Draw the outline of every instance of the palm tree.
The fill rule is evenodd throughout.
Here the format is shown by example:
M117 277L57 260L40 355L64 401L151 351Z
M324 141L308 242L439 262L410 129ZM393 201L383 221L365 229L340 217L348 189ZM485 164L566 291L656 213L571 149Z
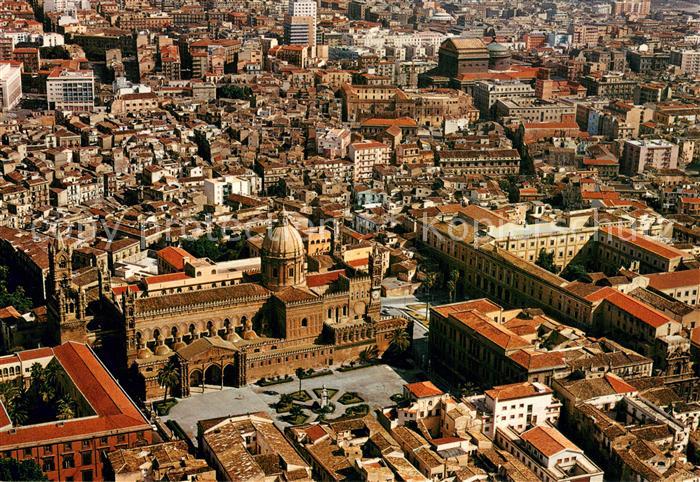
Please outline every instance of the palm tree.
M67 420L71 419L75 417L75 411L73 407L73 402L67 398L63 398L58 401L57 408L57 414L56 416L58 420Z
M300 367L295 370L295 373L299 380L299 392L301 392L302 388L302 378L305 374L305 370L302 368Z
M392 334L389 346L393 348L398 354L402 353L407 350L410 345L410 340L409 335L405 329L401 328L396 328Z
M447 283L447 288L449 295L450 302L454 301L454 297L456 290L456 283L454 280L450 279Z
M375 362L379 355L379 351L376 345L366 347L359 355L359 358L361 362L365 364L369 364Z
M163 401L167 400L168 393L175 389L178 385L180 381L180 372L179 368L175 363L173 359L170 359L159 371L157 377L158 383L165 388Z
M432 290L436 283L437 278L437 274L434 272L425 272L425 278L423 284L426 288L428 292L428 301L426 304L426 319L430 318L429 317L429 307L432 300Z

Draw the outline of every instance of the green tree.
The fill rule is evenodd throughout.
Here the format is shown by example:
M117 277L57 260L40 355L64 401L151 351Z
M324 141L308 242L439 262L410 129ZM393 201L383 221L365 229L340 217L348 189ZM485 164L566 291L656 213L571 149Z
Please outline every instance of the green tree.
M305 370L302 368L300 367L295 370L295 373L299 380L299 392L301 392L302 388L302 378L303 378L305 374Z
M25 313L31 310L33 306L32 300L27 296L23 286L17 286L14 290L10 291L10 271L8 267L4 265L0 265L0 307L13 306L19 313Z
M450 273L449 280L447 283L448 293L449 291L450 302L454 301L455 296L460 276L459 270L453 269Z
M237 99L243 100L254 101L255 96L252 90L249 86L229 85L225 85L217 88L217 94L218 98Z
M398 354L402 354L407 350L410 345L410 338L408 333L405 329L401 328L396 328L392 334L389 346Z
M218 261L221 256L220 244L206 235L194 240L183 239L180 243L182 248L197 258L208 258L214 261Z
M359 360L363 363L367 364L375 362L379 356L379 351L377 345L372 345L365 348L359 355Z
M2 458L0 461L0 480L9 481L46 481L48 479L36 462L33 460L29 459L21 461L11 458Z
M158 371L157 379L159 384L165 388L163 401L167 400L167 396L179 385L180 379L180 369L172 358Z
M423 285L427 289L428 293L428 301L426 304L426 320L429 316L429 307L432 300L432 290L435 285L437 280L437 276L435 272L426 272L425 277L423 281Z
M557 271L556 265L554 263L554 252L547 252L543 247L539 253L535 264L555 274Z
M577 281L588 282L590 279L587 271L585 267L579 264L573 263L568 264L561 273L561 276L565 279L569 281Z
M75 412L74 403L69 399L64 397L58 401L57 406L56 412L56 416L58 420L67 420L71 419L75 417Z

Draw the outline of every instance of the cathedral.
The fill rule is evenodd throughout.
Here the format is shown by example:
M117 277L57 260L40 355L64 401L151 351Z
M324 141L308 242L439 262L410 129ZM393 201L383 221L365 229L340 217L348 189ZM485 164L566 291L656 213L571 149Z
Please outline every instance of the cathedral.
M358 359L363 350L376 346L380 354L388 347L394 331L400 329L410 330L407 319L380 317L380 297L382 274L381 252L375 246L369 261L369 272L358 270L337 261L333 269L308 273L307 254L301 235L282 210L262 241L258 270L245 271L221 270L209 260L188 259L182 271L145 277L137 282L113 288L99 269L93 267L71 277L70 249L55 241L50 253L52 289L50 314L58 342L70 339L97 343L90 324L113 333L120 350L122 363L134 376L140 396L149 401L162 396L164 389L157 382L158 370L173 357L180 367L181 381L177 395L187 396L210 387L241 386L260 379L294 374L296 368L319 369ZM100 308L90 311L85 308L98 296ZM340 244L335 230L334 252ZM92 282L80 284L80 277Z

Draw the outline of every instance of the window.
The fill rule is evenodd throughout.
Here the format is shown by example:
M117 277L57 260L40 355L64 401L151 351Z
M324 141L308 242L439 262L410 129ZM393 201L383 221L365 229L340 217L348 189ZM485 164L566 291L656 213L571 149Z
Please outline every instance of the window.
M25 448L23 452L24 452L24 456L31 456L32 454L32 449L30 448Z
M54 458L52 457L42 458L42 471L45 472L50 472L55 470L55 465Z
M64 443L64 451L72 451L72 443Z
M81 453L81 465L91 465L92 463L92 452L90 451L86 451Z
M100 444L103 445L108 445L108 437L101 437L100 440Z
M43 447L45 448L43 449L45 454L51 454L52 452L52 447L51 445L47 445Z
M301 321L301 326L303 327L307 327L308 325L308 320L307 318L303 318Z
M62 467L65 469L68 468L73 468L75 467L75 463L74 459L73 454L64 454L63 457Z

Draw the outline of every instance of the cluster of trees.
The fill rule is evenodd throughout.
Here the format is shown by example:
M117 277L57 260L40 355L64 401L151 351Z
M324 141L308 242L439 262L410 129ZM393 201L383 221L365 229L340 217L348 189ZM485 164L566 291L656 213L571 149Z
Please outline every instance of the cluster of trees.
M538 257L535 262L536 265L541 267L553 273L558 273L558 269L554 262L554 252L547 252L544 248L539 251Z
M217 231L212 233L214 236L203 236L194 240L182 239L180 242L181 247L194 256L200 258L208 258L216 262L234 260L243 258L248 255L248 249L243 236L236 240L228 241L223 241L223 233Z
M0 480L7 481L47 481L48 479L35 461L29 459L21 461L11 458L2 458L0 461Z
M255 100L255 96L252 90L249 86L229 85L224 85L217 88L217 97L220 98L232 99L247 100L252 102L253 104Z
M433 289L437 286L441 285L443 281L443 273L436 271L427 271L422 284L426 289L428 291L430 304L432 300ZM444 281L444 286L448 292L450 302L454 301L459 284L458 284L460 277L460 271L456 269L452 269L449 274L447 280Z
M12 290L10 284L10 271L8 267L4 265L0 265L0 307L13 306L19 313L25 313L31 310L33 306L32 300L27 296L23 286L17 286Z
M20 378L0 384L0 398L4 404L10 418L16 426L46 422L54 420L67 420L75 417L77 408L75 402L69 397L60 393L58 380L63 370L57 363L49 363L46 368L37 363L31 367L30 382L28 389Z

